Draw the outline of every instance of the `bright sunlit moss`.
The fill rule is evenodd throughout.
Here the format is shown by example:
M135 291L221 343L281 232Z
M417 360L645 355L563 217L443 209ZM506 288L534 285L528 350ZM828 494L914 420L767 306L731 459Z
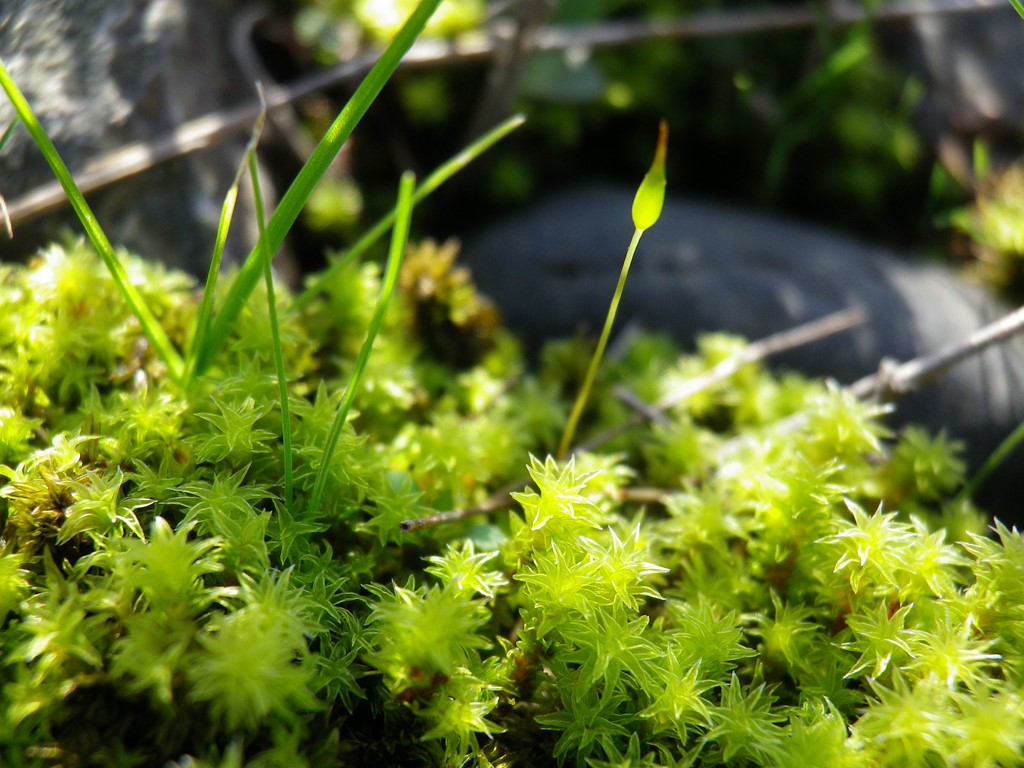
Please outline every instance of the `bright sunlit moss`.
M284 500L282 421L265 325L239 326L223 363L182 392L145 350L139 330L117 312L83 311L69 327L77 348L58 365L48 331L33 335L19 326L92 305L67 275L102 276L87 250L49 250L43 264L7 270L0 291L0 372L12 382L0 394L0 683L0 764L43 765L46 753L75 764L127 755L137 764L240 765L304 764L757 766L1016 765L1024 758L1024 545L1020 532L997 523L992 536L979 533L979 511L947 498L963 485L958 444L911 429L891 440L877 410L828 385L747 366L718 387L672 406L663 425L641 425L562 462L550 455L589 356L587 344L564 342L548 347L535 374L499 326L466 357L434 356L426 339L436 331L457 339L482 304L442 247L426 244L378 338L381 354L340 435L317 510L306 512L326 437L369 315L356 302L373 300L380 270L358 265L339 270L323 297L284 319L296 503ZM622 385L652 401L744 347L738 338L714 335L685 355L662 339L642 338L598 378L580 435L598 434L629 414L612 389ZM178 277L140 266L140 291L165 290L156 306L174 328L195 308ZM462 508L461 520L405 534L401 523ZM497 510L471 512L504 487ZM795 412L807 417L796 429L779 422ZM39 268L65 284L41 286Z

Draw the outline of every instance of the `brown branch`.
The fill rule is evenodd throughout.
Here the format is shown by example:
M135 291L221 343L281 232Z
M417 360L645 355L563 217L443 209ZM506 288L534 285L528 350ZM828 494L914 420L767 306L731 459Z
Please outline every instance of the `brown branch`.
M882 360L877 373L863 377L847 387L859 399L875 398L884 402L895 399L937 379L958 363L998 343L1005 341L1024 330L1024 307L1020 307L1007 315L982 327L961 340L950 344L933 353L921 356L901 364L893 361ZM790 432L801 428L807 424L807 414L799 411L772 424L772 430L778 433ZM752 439L747 435L738 435L719 447L719 457L730 458Z
M707 371L688 380L664 396L656 403L638 410L630 419L607 429L583 442L578 448L592 450L605 444L624 432L681 403L697 394L729 379L745 366L766 359L771 356L817 341L853 328L865 322L866 314L862 307L853 307L769 336L748 345L736 354L722 361Z
M618 501L627 503L664 505L667 497L679 491L669 489L650 487L632 487L630 488L621 488L617 490L616 497Z
M523 478L504 487L479 505L442 512L411 520L402 521L399 526L401 532L411 532L463 519L480 514L486 514L511 506L512 502L511 494L523 490L529 482L528 478Z
M12 240L13 236L13 228L4 196L0 195L0 220L3 224L3 228L7 238Z
M893 399L913 391L938 378L958 363L985 350L989 347L1012 337L1024 329L1024 306L972 333L962 340L946 346L934 353L916 358L903 364L883 363L877 373L864 377L851 385L850 390L859 398L877 397L882 400Z
M188 121L169 134L149 142L137 142L103 155L88 163L74 177L83 194L87 194L137 174L163 162L188 155L215 145L234 135L249 129L263 108L258 100L226 109ZM266 89L266 110L272 112L321 89L363 74L373 62L368 59L360 59L323 73L309 76L290 86L278 86ZM67 200L60 183L52 182L41 186L12 202L10 209L11 220L17 223L23 223L62 207Z
M486 84L475 108L466 136L469 141L479 137L513 111L512 107L519 93L519 86L531 49L531 38L546 25L554 11L556 3L545 0L520 0L515 3L511 18L497 19L490 27L493 46L492 63Z
M614 396L620 401L636 412L634 416L637 424L647 421L663 425L669 422L663 411L645 401L638 395L626 387L619 385L613 391Z
M867 10L856 3L829 3L824 12L805 7L731 10L699 13L683 19L654 21L624 21L567 27L550 27L537 33L533 48L540 51L615 47L653 40L683 40L773 32L792 31L810 28L824 21L840 26L848 26L863 21L897 23L923 17L976 12L1005 8L1005 0L934 0L927 2L893 2L873 10Z
M553 26L538 31L526 42L529 52L560 51L576 48L585 50L630 45L651 40L692 39L812 28L821 18L808 8L706 12L675 21L612 22L568 27ZM248 129L260 111L260 104L254 101L195 118L166 135L150 141L134 143L95 158L73 175L84 195L145 171L160 163L206 149ZM456 40L419 40L399 65L404 69L448 66L491 58L506 42L502 35L470 33ZM896 22L924 16L982 11L1004 7L1006 0L933 0L929 2L897 2L872 11L843 5L831 12L827 19L838 25L847 25L868 19L878 22ZM267 88L267 110L271 114L311 94L343 85L366 74L379 54L374 52L300 78L290 84ZM65 206L66 196L58 182L50 182L22 195L9 204L10 221L18 225Z
M865 310L859 306L855 306L771 335L748 345L737 354L721 362L708 371L679 386L659 400L655 408L662 411L688 399L695 394L727 379L749 364L761 361L771 356L809 344L851 329L863 324L868 319Z

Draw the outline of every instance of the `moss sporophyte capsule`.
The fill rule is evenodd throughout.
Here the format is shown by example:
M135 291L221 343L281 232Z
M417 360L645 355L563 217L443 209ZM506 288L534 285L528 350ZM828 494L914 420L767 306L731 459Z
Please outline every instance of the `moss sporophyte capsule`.
M632 208L632 215L634 226L640 230L646 230L655 224L660 216L664 203L666 183L665 168L665 160L667 151L668 123L662 119L659 128L659 135L654 159L650 168L641 183L635 196Z
M567 455L579 420L586 403L593 380L607 344L634 254L643 232L655 224L660 216L664 202L666 181L665 170L665 160L667 152L668 124L662 119L659 128L659 137L653 162L638 188L632 207L632 215L635 231L625 257L597 347L592 357L582 385L568 419L558 449L557 456L562 459Z

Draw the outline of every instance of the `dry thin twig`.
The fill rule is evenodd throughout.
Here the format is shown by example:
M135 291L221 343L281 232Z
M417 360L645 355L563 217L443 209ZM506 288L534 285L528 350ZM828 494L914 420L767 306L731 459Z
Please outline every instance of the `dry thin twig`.
M211 147L232 136L249 129L264 108L258 100L202 116L185 123L169 134L151 141L134 143L103 155L86 165L74 178L83 194L87 194L142 172L160 163ZM322 89L362 74L372 65L372 59L367 57L325 72L307 77L293 85L266 89L266 110L272 112ZM10 204L10 216L15 223L23 223L62 207L67 200L60 183L50 182L24 195Z
M530 41L534 34L546 25L555 9L556 3L551 0L520 0L512 4L510 18L497 19L490 27L491 40L494 45L493 60L486 84L477 104L466 135L469 140L478 138L512 112L512 106L519 93L519 85L523 75L531 47Z
M845 27L868 19L873 22L896 23L929 16L959 14L1005 8L1005 0L934 0L927 2L892 2L871 11L858 4L844 2L826 3L823 12L807 6L784 8L746 9L700 13L682 19L653 21L624 21L567 27L552 27L538 32L533 42L534 50L565 50L575 48L585 49L620 46L651 40L691 39L805 29L823 22Z
M630 45L650 40L691 39L803 29L819 23L822 17L810 8L771 8L705 13L674 21L638 22L619 21L589 25L553 26L536 31L525 43L529 52L583 50ZM131 144L98 157L75 173L75 180L84 195L144 171L160 163L208 148L247 130L262 109L255 101L192 119L169 134L151 141ZM849 5L830 6L825 19L837 25L849 25L869 18L876 22L898 22L925 16L985 11L1003 7L1006 0L933 0L929 2L896 2L872 11ZM507 44L505 35L471 33L452 41L430 39L417 41L401 63L403 69L447 66L490 59ZM267 110L271 114L314 93L343 85L366 74L379 54L374 52L298 79L289 85L267 88ZM10 220L17 225L65 206L66 196L58 183L52 181L20 196L9 204Z
M529 481L526 477L506 486L478 505L470 507L441 512L415 519L403 521L399 525L401 532L411 532L463 519L480 514L485 514L509 507L512 502L511 494L523 490Z
M13 228L4 196L0 195L0 222L2 222L4 231L8 239L13 238Z
M1011 337L1024 330L1024 306L972 333L962 340L946 346L932 354L926 355L901 364L883 363L877 373L864 377L848 387L859 398L877 397L882 400L892 399L913 391L939 377L958 363L983 351L987 348Z
M630 487L617 489L616 494L617 501L625 503L659 505L664 505L667 496L671 495L671 492L663 488L649 487Z
M842 332L864 322L865 316L862 308L854 307L770 336L749 345L742 350L686 384L654 406L646 408L621 424L574 448L573 452L583 449L590 450L601 445L630 428L643 423L645 419L661 412L684 399L723 381L746 365L784 351ZM522 478L497 492L479 505L437 513L400 523L400 531L410 532L496 511L511 506L511 493L522 490L529 482L528 478Z
M952 343L933 353L921 356L900 364L893 361L883 360L877 373L863 377L847 387L855 396L861 399L874 398L882 402L888 402L916 390L940 377L958 363L1012 337L1024 330L1024 307L1020 307L1001 318L986 325L959 341ZM807 425L807 413L795 413L775 423L772 427L773 431L782 432L794 431ZM742 446L748 444L750 437L745 435L733 437L719 448L719 456L727 458L733 456Z
M853 307L769 336L748 345L738 353L722 361L707 371L690 379L661 398L657 403L639 408L630 419L593 436L578 447L590 451L605 444L620 434L681 403L699 393L727 380L744 367L785 351L809 344L845 331L864 323L867 317L862 307Z

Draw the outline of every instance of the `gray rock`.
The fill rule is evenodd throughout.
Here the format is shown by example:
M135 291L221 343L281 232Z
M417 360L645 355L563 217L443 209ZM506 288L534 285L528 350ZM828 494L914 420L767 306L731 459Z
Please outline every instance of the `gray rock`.
M924 81L925 95L922 111L925 129L937 134L950 131L963 138L1012 139L1019 150L1022 119L1024 115L1024 69L1020 65L1021 52L1024 48L1024 22L1008 2L1002 7L962 14L924 15L912 22L911 33L894 42Z
M3 0L0 16L0 55L72 172L100 154L139 140L152 140L190 119L251 97L254 92L235 69L228 53L227 29L240 0L210 0L196 13L187 0ZM205 273L224 196L241 158L244 137L188 157L167 163L91 197L90 204L111 240L143 255L195 272ZM0 156L0 192L10 202L54 177L25 130L17 129ZM17 256L66 228L82 231L69 213L32 223L11 242L0 242L4 256ZM240 236L234 250L244 256L254 228L251 203L243 199L238 204L234 228ZM5 97L0 99L0 129L11 121L14 111Z
M660 221L644 235L633 263L616 324L621 329L632 321L652 330L669 332L687 345L702 331L729 331L754 340L857 304L866 308L871 319L863 326L784 355L776 363L817 376L830 376L845 384L876 371L883 357L903 361L934 351L1009 311L977 287L964 283L952 271L819 229L714 204L669 199ZM596 335L601 327L633 228L630 216L633 190L598 185L567 190L468 239L462 253L479 286L493 297L510 323L532 343L586 329ZM1016 339L963 362L942 379L899 401L896 422L917 422L967 441L970 461L976 465L1024 418L1024 341Z

